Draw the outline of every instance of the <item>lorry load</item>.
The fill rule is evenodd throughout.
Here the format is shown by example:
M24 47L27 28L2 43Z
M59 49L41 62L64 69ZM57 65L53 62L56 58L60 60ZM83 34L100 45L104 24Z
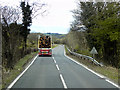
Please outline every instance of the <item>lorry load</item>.
M39 36L38 39L38 46L39 54L38 52L39 56L46 55L52 56L52 47L51 49L52 45L52 41L50 36L42 35L44 36Z

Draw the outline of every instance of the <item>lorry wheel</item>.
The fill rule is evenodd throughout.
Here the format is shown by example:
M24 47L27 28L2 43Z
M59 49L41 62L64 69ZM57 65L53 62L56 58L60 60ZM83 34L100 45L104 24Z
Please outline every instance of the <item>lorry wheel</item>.
M39 55L40 58L42 55Z

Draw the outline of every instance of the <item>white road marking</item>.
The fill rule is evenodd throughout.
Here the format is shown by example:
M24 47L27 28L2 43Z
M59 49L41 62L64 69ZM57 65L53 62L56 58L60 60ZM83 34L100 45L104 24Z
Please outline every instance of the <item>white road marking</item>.
M67 89L67 86L63 77L61 73L60 76L62 82L65 89Z
M56 61L54 59L54 61L56 65Z
M22 76L29 68L34 62L38 56L38 54L33 60L23 72L11 83L8 87L8 88L12 88L15 83L21 78L19 77L23 77Z
M60 74L60 77L61 80L64 88L67 89L67 86L64 79L63 78L62 74ZM53 57L52 57L56 65L57 69L59 72L60 73L60 69L56 62L55 58Z
M65 48L64 49L64 56L66 56L66 57L79 65L80 65L89 71L93 73L101 78L107 78L105 80L111 84L118 88L120 88L118 85L107 79L108 78L104 76L100 74L99 74L94 71L90 69L86 66L78 62L72 58L66 55Z
M52 57L54 61L55 65L56 63L56 59L55 61L54 57Z
M56 66L59 72L59 70L60 70L57 64L56 65Z
M119 86L111 81L107 79L105 80L118 88L120 88L120 86Z

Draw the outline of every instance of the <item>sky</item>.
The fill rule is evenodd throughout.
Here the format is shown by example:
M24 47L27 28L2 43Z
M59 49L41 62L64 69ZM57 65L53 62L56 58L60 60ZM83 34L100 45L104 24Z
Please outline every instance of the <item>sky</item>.
M30 28L34 30L33 31L37 32L38 31L45 33L49 32L54 33L59 33L64 34L68 33L70 26L70 24L73 20L73 15L72 17L73 13L71 12L74 8L75 10L76 5L75 0L45 0L48 6L46 7L48 7L47 10L48 14L42 17L41 16L38 18L36 19L38 20L34 19L33 22L34 22L32 27Z
M35 32L48 33L54 33L67 34L69 31L70 27L70 23L74 20L72 15L74 14L71 11L75 9L76 7L76 0L36 0L43 3L44 3L48 4L45 7L45 9L48 11L43 15L41 15L41 14L37 16L37 17L32 20L32 26L29 28L31 28L31 32ZM19 6L21 0L0 0L0 4L1 3L5 5L15 6ZM27 0L32 2L34 0Z
M30 3L34 1L35 2L39 2L47 4L43 9L43 10L47 10L47 12L43 15L41 15L41 14L37 16L37 17L32 20L32 26L29 28L31 28L31 32L49 33L55 33L66 34L68 33L70 29L70 25L73 20L74 22L73 13L71 11L75 9L76 9L77 5L77 1L79 0L26 0L30 2ZM18 6L20 5L20 1L23 1L21 0L0 0L0 4L5 5L14 6L12 7ZM83 1L90 1L88 0L80 0ZM98 0L96 1L100 1L102 0ZM104 0L102 1L106 1L108 0ZM93 1L95 0L91 0Z

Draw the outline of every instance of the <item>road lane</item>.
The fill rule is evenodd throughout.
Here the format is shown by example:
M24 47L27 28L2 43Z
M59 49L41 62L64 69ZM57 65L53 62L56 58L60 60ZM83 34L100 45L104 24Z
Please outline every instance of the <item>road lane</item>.
M116 87L109 83L105 81L105 79L99 77L86 69L70 60L66 57L64 55L64 46L58 46L53 52L54 55L52 56L55 58L56 62L58 65L60 69L60 73L63 75L65 81L68 88L116 88Z
M15 84L12 88L116 88L116 87L109 83L104 80L106 79L103 79L79 65L69 59L65 56L64 55L64 46L62 45L59 46L53 49L53 57L37 57L37 58L33 64L31 66L24 74Z
M52 57L38 57L33 64L24 74L15 84L12 88L63 88L63 86L60 78L59 71L57 69Z

